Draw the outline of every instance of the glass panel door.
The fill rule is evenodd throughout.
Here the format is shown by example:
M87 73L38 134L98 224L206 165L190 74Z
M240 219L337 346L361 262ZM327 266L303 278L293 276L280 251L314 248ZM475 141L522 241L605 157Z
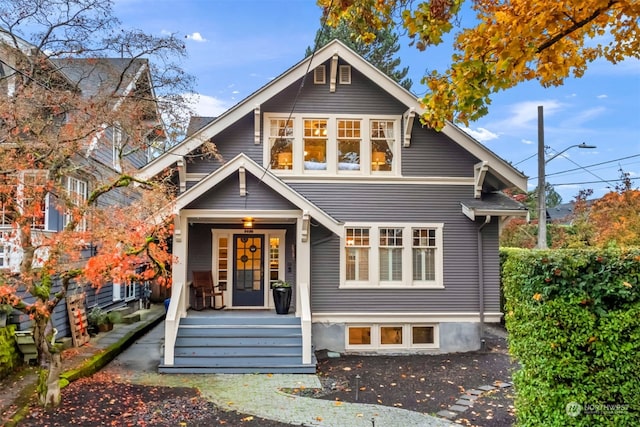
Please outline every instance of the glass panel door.
M246 235L234 235L234 265L233 306L264 306L264 239L264 235Z

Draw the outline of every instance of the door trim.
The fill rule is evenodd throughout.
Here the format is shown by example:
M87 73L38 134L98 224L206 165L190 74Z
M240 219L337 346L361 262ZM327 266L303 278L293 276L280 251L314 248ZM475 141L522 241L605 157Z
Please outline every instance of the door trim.
M278 280L285 280L285 275L287 258L286 253L286 229L254 229L246 230L238 228L232 229L222 229L212 228L212 257L211 262L213 275L215 283L220 283L220 271L218 263L220 251L219 242L221 238L227 238L227 245L226 249L228 266L227 277L227 286L224 292L224 298L226 303L226 309L248 310L257 309L274 309L273 297L269 285L269 276L270 246L269 239L272 237L280 238L279 251L280 256L278 268ZM264 242L265 247L263 257L264 267L264 306L233 306L232 292L234 283L233 259L229 257L233 254L233 236L236 234L260 234L264 235Z

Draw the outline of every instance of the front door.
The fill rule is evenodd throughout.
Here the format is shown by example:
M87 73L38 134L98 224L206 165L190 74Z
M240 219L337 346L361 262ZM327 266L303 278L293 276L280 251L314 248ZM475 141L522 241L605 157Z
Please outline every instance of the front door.
M234 278L232 298L233 300L233 306L264 306L264 246L264 235L233 234L234 244L233 248L234 254Z

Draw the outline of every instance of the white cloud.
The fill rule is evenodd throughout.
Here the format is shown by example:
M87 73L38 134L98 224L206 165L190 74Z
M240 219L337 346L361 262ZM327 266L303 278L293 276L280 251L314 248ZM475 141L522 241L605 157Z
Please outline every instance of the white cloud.
M196 115L200 116L211 117L216 117L220 115L224 112L229 108L224 101L210 96L199 94L200 95L190 96L189 99L189 103L194 110Z
M597 98L599 99L603 99L608 98L608 95L606 94L600 94L602 95L598 95Z
M206 42L207 40L198 32L193 32L192 34L184 36L189 40L192 40L198 42Z
M471 136L477 140L481 142L485 142L499 138L498 135L490 131L485 128L480 127L475 130L464 126L463 130Z
M534 142L530 140L526 139L522 139L521 142L526 145L530 145L534 144Z
M510 108L512 116L503 121L511 127L526 127L532 123L536 123L538 116L538 106L543 106L543 111L544 117L551 116L560 111L564 108L565 105L555 100L548 100L544 101L527 101L514 104Z

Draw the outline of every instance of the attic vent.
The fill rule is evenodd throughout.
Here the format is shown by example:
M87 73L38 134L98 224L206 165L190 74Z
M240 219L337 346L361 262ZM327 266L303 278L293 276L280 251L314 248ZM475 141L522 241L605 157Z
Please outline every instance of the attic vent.
M316 67L314 71L314 84L325 84L326 82L326 69L324 65L319 65L321 66Z
M348 65L341 65L339 68L339 83L342 84L351 84L351 67Z

